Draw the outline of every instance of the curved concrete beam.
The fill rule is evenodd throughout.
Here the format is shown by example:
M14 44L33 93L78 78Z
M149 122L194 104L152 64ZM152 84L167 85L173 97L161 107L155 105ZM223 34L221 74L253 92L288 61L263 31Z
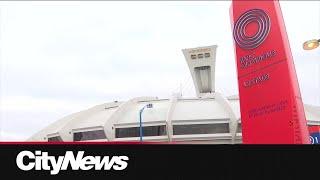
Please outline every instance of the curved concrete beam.
M236 134L238 123L238 119L236 115L236 114L232 108L232 107L228 100L221 94L217 92L215 94L215 98L222 106L227 112L229 114L230 120L229 126L231 134L232 134L232 143L234 144L236 136Z

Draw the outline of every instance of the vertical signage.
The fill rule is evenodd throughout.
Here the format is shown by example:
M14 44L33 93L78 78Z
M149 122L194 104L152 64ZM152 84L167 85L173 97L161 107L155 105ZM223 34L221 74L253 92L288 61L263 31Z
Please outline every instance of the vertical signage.
M279 2L274 0L254 1L249 1L233 0L230 11L236 59L241 113L243 143L257 144L308 144L310 143L308 130L293 60L291 53Z

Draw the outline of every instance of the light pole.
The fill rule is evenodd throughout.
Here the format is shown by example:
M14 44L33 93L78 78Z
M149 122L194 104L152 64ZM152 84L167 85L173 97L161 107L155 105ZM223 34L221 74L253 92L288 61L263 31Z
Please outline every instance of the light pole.
M140 130L140 142L142 142L143 131L142 126L142 114L145 108L151 108L154 106L152 104L149 104L145 105L142 109L141 108L139 112L139 116Z
M320 42L320 39L311 39L313 40L309 40L303 43L303 49L306 50L312 50L318 47Z

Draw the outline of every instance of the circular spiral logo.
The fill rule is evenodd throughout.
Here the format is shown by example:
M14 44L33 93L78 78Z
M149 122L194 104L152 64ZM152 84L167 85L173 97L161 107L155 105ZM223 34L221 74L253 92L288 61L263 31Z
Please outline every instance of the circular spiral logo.
M261 9L251 9L242 14L235 23L233 32L233 36L236 42L241 48L246 49L254 49L256 48L263 43L269 33L271 24L270 19L267 13ZM257 32L253 35L251 36L247 35L246 30L247 25L251 23L257 23L258 27L258 28Z

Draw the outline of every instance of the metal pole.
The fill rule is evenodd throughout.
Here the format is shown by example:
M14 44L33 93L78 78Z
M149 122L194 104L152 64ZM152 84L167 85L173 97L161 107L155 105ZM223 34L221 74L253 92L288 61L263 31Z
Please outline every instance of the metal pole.
M140 142L142 142L143 131L142 128L142 112L144 108L140 110L139 115L140 131Z
M142 114L145 108L152 108L152 104L148 104L144 106L139 112L139 117L140 131L140 142L144 141L142 139L143 135L142 122Z

